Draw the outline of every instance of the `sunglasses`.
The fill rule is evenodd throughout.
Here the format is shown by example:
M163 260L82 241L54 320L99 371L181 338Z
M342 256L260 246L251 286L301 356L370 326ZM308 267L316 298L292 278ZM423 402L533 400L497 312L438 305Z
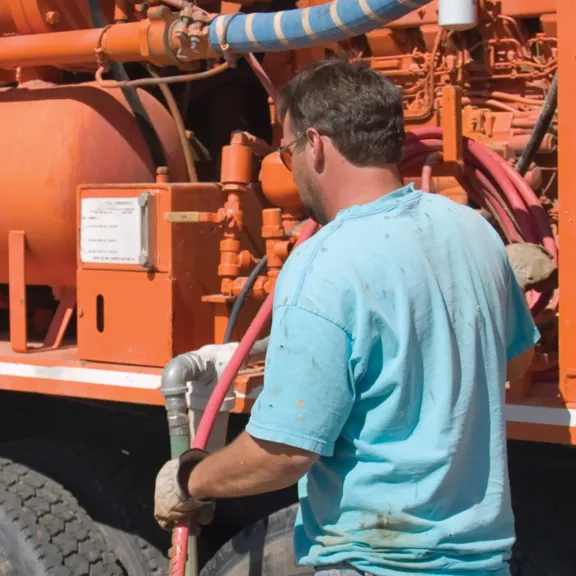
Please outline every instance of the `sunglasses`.
M299 134L297 138L288 144L283 146L279 147L277 151L283 164L288 170L292 171L292 160L293 152L296 146L299 141L306 137L306 134Z

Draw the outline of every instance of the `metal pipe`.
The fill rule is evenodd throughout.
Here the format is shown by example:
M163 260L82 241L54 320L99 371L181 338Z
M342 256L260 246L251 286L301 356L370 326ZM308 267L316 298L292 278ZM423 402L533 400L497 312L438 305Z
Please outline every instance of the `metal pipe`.
M187 382L195 380L206 373L206 366L202 358L194 352L189 352L175 357L164 368L161 379L161 391L165 399L171 445L173 438L185 438L187 442L182 450L188 449L190 445L190 433L187 401L186 403ZM175 440L176 445L181 446L180 440ZM180 455L172 454L172 458Z
M101 28L91 30L73 31L31 35L20 35L8 36L0 38L0 68L11 68L21 66L34 66L76 64L83 64L95 62L95 52L102 32ZM133 24L122 24L122 26L133 26Z
M278 104L278 93L273 83L264 69L256 57L251 53L246 55L247 61L264 88L268 95L277 106Z
M178 458L191 446L190 423L186 398L187 388L187 382L197 379L206 372L207 368L201 357L192 351L173 358L164 368L161 379L161 391L164 396L169 430L171 458ZM193 536L188 539L188 560L186 567L186 576L197 576L197 551L196 540Z
M229 64L225 62L206 71L182 75L165 77L143 78L134 80L118 82L111 80L103 80L104 67L100 67L96 73L96 80L102 88L114 89L130 87L158 86L163 85L196 81L213 77L223 72L229 68Z
M166 102L175 123L182 149L187 169L188 177L190 182L197 182L198 179L193 156L190 144L186 134L186 130L183 118L179 108L170 88L165 83L160 83L158 86ZM157 71L152 66L147 66L148 72L155 78L160 79L161 77Z
M168 22L163 20L144 20L139 22L117 24L101 28L40 34L5 36L0 38L0 68L42 66L61 66L79 64L94 64L100 58L118 62L141 62L148 61L155 64L178 63L169 47L168 36Z
M208 26L208 42L196 51L185 49L185 60L202 59L221 52L223 46L236 53L283 51L290 49L310 47L340 40L372 30L398 18L427 3L431 0L374 0L370 7L365 0L348 0L344 2L335 0L328 4L308 8L266 13L219 15ZM115 24L99 29L0 37L0 68L43 66L62 66L97 62L100 68L108 60L119 62L149 62L156 65L181 65L177 56L182 50L179 35L186 34L181 28L172 25L179 17L164 5L148 10L149 18L138 22Z

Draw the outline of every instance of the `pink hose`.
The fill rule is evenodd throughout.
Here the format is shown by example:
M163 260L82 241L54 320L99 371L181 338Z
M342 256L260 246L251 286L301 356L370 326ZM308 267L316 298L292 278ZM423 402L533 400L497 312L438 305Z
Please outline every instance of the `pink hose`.
M236 350L215 387L205 409L192 444L192 448L205 449L216 418L236 375L257 339L262 329L272 314L274 292L272 292L266 299L241 340ZM172 537L173 554L170 565L170 576L185 576L189 530L188 524L184 522L174 529ZM304 225L295 247L299 246L316 232L317 224L309 219Z

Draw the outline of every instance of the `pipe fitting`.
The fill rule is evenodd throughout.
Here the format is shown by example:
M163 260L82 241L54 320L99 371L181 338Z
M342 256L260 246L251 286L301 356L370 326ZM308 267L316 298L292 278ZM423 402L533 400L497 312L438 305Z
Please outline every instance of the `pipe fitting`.
M170 436L189 436L189 427L188 406L186 395L188 391L187 382L205 377L210 368L201 356L193 352L189 352L173 358L164 368L161 379L161 391L164 397ZM212 367L211 379L215 376L214 367Z

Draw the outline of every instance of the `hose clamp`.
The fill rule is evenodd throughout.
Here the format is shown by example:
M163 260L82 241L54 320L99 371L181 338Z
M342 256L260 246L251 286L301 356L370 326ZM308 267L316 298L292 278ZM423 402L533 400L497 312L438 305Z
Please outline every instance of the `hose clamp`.
M236 61L237 57L230 46L227 42L227 35L228 29L230 24L234 18L240 15L245 15L239 12L237 13L231 14L218 34L218 37L220 50L224 59L229 65L232 68L236 67Z
M97 42L95 50L95 56L98 67L102 72L108 72L110 65L107 56L102 46L103 41L106 33L113 25L109 24L102 29Z

